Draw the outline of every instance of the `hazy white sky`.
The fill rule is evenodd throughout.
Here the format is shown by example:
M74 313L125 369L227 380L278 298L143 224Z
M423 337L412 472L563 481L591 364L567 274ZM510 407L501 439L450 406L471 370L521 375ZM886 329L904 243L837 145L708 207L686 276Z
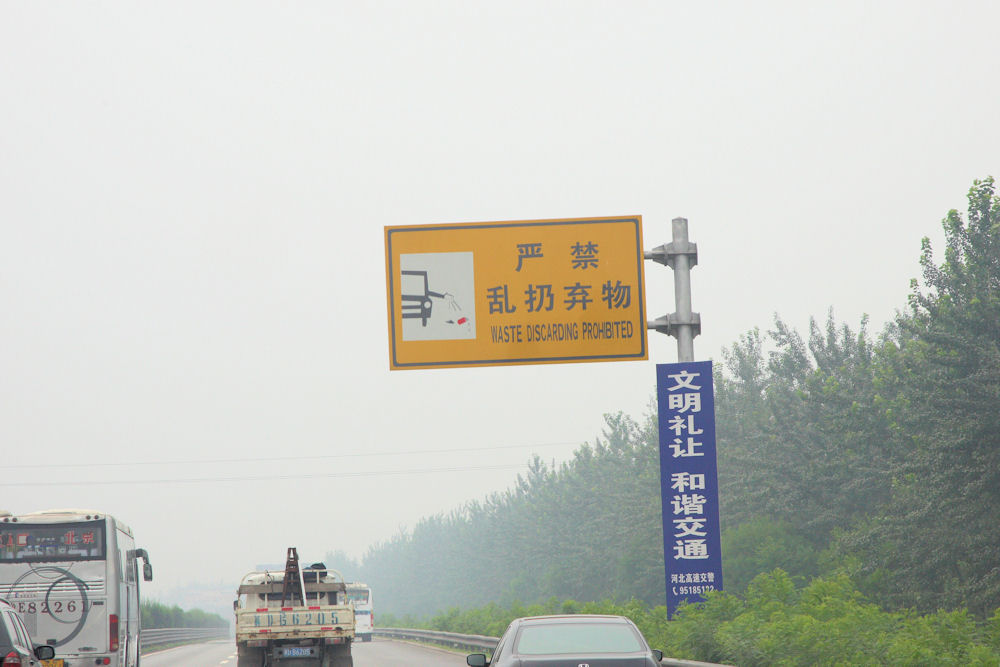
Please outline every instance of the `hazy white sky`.
M155 596L189 580L236 582L254 563L280 561L288 545L310 560L338 547L356 555L421 518L508 487L532 453L560 461L601 433L604 412L644 413L654 392L654 363L676 361L675 340L653 333L650 361L430 371L388 371L383 227L389 225L641 214L647 249L669 241L671 217L686 216L700 253L691 281L704 332L695 342L697 358L715 358L749 328L769 326L776 312L804 332L810 315L854 323L867 312L877 328L904 304L925 234L940 244L940 220L950 208L963 209L971 180L1000 172L997 24L1000 7L996 2L473 2L1 2L0 19L0 508L21 512L64 506L99 508L127 520L156 565ZM672 272L646 263L649 317L673 311Z

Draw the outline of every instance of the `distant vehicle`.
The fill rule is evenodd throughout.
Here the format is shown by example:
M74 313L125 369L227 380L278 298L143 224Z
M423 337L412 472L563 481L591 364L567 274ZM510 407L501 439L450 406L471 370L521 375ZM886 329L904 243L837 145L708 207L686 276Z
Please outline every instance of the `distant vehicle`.
M467 664L472 667L557 667L586 665L590 667L659 667L663 652L650 648L636 626L627 617L606 615L564 615L517 618L510 624L499 641L490 661L481 653L467 655Z
M355 613L355 635L366 642L371 641L373 635L374 625L373 599L371 589L366 584L358 582L347 582L346 587L347 600L354 605Z
M47 645L35 645L32 638L15 608L6 600L0 598L0 659L4 667L29 667L38 665L38 661L51 660L55 654L54 647Z
M234 602L238 667L352 667L351 645L355 635L353 606L346 599L344 580L340 573L325 567L322 562L300 569L297 550L293 547L288 549L284 572L256 571L244 576L237 591L237 598Z
M0 597L6 598L17 610L32 636L55 648L57 658L47 659L46 667L68 667L72 665L111 665L133 667L138 666L140 625L138 560L143 559L143 579L152 580L152 568L145 550L136 548L131 528L112 516L96 510L59 509L20 515L0 514Z

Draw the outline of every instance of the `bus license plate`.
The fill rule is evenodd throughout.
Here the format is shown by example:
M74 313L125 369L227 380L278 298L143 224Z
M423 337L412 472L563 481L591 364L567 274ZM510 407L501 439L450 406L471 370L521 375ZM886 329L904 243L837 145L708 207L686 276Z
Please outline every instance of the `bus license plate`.
M281 657L310 657L314 655L312 647L285 647L281 649Z
M41 663L42 667L64 667L64 659L50 659L48 660L42 660Z

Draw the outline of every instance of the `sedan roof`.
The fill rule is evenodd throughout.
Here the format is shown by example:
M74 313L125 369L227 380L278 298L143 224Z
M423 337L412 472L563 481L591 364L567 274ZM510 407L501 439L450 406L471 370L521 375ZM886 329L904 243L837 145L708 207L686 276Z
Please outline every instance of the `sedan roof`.
M627 617L616 615L582 614L565 614L563 615L549 615L526 617L515 619L515 622L528 623L564 622L568 620L573 621L583 620L593 622L624 623L632 623Z

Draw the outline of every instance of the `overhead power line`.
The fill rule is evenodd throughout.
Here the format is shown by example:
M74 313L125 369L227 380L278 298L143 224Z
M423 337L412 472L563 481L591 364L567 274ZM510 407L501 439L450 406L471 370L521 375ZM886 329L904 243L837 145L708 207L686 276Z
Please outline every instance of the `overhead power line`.
M417 455L458 453L541 448L584 444L567 441L559 442L507 445L498 445L449 449L401 450L374 452L351 452L321 455L222 458L214 459L186 459L142 461L103 461L64 463L55 462L20 464L5 464L4 469L72 468L113 467L171 465L197 465L266 462L270 463L315 460L325 460L349 458L396 456L412 454Z
M514 469L528 469L527 463L489 466L464 466L418 469L408 469L302 474L280 474L270 475L180 478L113 480L63 481L8 482L0 483L0 488L25 486L33 487L57 486L62 487L87 486L111 486L132 485L214 483L258 481L317 479L429 474L441 473Z

